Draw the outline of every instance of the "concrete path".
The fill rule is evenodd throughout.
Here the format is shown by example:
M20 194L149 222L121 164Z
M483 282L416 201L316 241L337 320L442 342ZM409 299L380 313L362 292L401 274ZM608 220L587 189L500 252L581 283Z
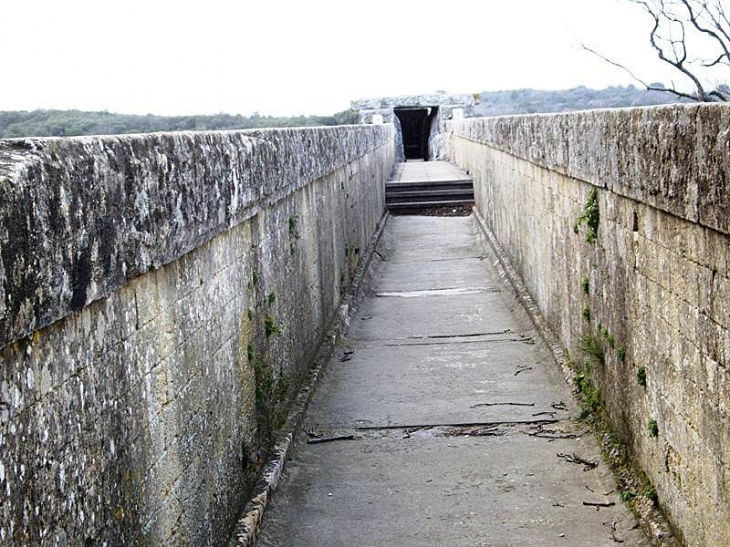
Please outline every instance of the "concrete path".
M393 172L388 183L412 183L445 182L470 181L473 179L458 167L446 161L427 161L409 160L409 161L395 164Z
M578 411L556 365L506 284L498 278L485 249L477 243L475 221L470 217L391 217L385 237L385 258L374 275L370 293L353 320L346 347L341 348L324 374L305 421L306 427L326 436L353 434L355 439L307 445L307 434L300 435L266 517L259 546L390 546L590 547L649 546L629 510L619 501L611 474L602 462L594 470L557 456L574 454L588 461L601 462L597 443L574 418ZM609 507L587 506L583 503L616 504Z

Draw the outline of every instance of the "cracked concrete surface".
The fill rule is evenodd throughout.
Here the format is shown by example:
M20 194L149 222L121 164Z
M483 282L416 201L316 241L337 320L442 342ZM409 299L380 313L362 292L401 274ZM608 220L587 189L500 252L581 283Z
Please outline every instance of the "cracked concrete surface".
M373 276L371 293L354 316L346 343L326 369L305 419L305 429L318 436L354 435L354 439L307 445L308 434L300 434L280 485L266 514L259 546L495 546L649 546L629 509L621 503L610 471L602 461L596 441L576 419L578 411L556 365L506 283L498 277L485 250L478 244L472 217L396 217L390 219L384 243L384 259ZM595 468L568 461L557 454L574 455L599 465Z

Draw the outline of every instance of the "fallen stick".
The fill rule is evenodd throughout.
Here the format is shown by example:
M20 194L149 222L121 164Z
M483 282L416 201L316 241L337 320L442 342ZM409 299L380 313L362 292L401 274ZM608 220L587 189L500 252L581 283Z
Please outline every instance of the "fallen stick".
M307 435L311 438L320 438L324 436L322 433L317 432L315 428L314 427L307 429L303 428L303 429Z
M588 502L584 501L581 503L585 506L595 507L599 508L604 507L602 508L607 508L615 506L615 502Z
M499 402L497 403L484 403L473 405L469 408L485 407L496 406L515 406L534 407L536 403L527 403L505 402Z
M354 440L355 436L351 434L349 435L344 435L338 436L317 438L309 439L306 444L318 444L331 442L343 440Z
M506 426L535 425L541 425L554 424L560 421L556 419L538 419L534 420L499 421L483 422L451 423L443 423L396 425L397 424L387 425L359 426L354 429L361 431L404 429L407 428L410 430L414 429L422 429L444 427L449 427Z
M568 462L577 464L584 465L584 471L592 470L597 467L598 463L591 461L585 459L579 456L575 453L571 454L562 453L558 453L555 455L559 458L565 459Z
M531 436L539 438L544 438L549 440L568 439L575 439L580 438L585 435L585 431L578 433L571 433L560 430L545 430L544 426L540 425L536 431L528 433Z

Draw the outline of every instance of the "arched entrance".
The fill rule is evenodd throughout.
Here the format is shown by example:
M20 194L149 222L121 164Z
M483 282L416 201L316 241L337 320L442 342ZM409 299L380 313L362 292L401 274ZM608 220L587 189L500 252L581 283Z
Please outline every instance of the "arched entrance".
M406 160L418 159L429 160L429 138L431 131L432 122L436 115L439 107L403 107L401 108L394 108L394 112L400 123L402 132L403 140L404 155Z

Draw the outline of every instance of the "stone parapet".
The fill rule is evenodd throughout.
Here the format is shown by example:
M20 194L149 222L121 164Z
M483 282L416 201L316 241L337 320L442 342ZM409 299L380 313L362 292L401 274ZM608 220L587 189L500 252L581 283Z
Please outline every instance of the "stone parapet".
M118 136L13 140L0 142L0 348L119 288L125 281L170 262L291 193L390 142L393 128L387 126L347 127L195 133L187 132Z
M291 402L308 375L318 350L342 318L341 303L385 212L385 183L394 165L393 127L384 125L238 132L152 134L114 137L4 141L0 146L0 347L0 544L13 546L110 545L225 545L268 453L274 433L284 422Z
M730 545L730 417L730 214L730 107L723 105L691 105L463 120L447 123L447 152L449 159L473 175L476 204L488 227L580 373L595 384L617 433L656 487L659 502L688 547L722 547Z

